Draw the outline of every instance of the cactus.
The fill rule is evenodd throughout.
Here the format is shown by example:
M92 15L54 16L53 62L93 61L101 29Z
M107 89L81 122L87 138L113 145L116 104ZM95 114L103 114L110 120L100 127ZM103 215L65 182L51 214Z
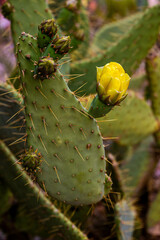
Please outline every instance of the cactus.
M99 74L106 63L115 61L123 66L127 74L131 75L136 69L156 40L160 22L159 17L160 9L159 5L116 22L105 25L89 40L90 35L87 12L80 0L66 1L62 0L54 4L54 17L45 1L29 0L8 0L2 7L4 14L10 19L17 60L17 66L7 84L0 87L0 153L1 157L0 174L0 187L1 203L5 206L0 213L1 222L6 224L5 217L17 231L24 231L33 236L37 235L45 238L64 239L88 239L81 231L87 232L89 238L98 239L133 239L140 239L140 231L136 231L137 215L140 211L140 199L147 187L149 177L154 169L156 164L155 154L150 153L150 138L145 141L146 137L153 135L158 147L159 125L159 86L157 80L159 76L159 55L154 58L148 55L146 67L150 87L148 97L150 98L152 105L148 104L142 94L140 87L144 90L145 73L131 79L130 89L135 91L126 92L129 81L123 76L122 72L111 74L106 70L105 74ZM92 232L90 226L96 226L94 216L102 215L102 218L97 217L100 234L95 233L98 229ZM95 92L97 83L98 95L80 97ZM12 81L20 94L10 85ZM150 159L154 157L154 165L150 165ZM99 70L96 84L96 66ZM11 217L14 208L14 224ZM134 199L138 207L134 207ZM106 165L106 161L112 163ZM52 1L48 3L53 6ZM20 83L15 82L16 78ZM108 159L105 156L105 149ZM70 22L65 20L70 18ZM141 94L141 99L137 96Z
M37 45L37 41L30 35L23 33L20 38L17 47L18 58L21 74L22 83L25 100L25 105L27 126L27 143L29 148L37 149L42 154L43 160L41 166L41 172L38 176L39 182L44 183L48 193L52 196L58 199L72 204L72 205L89 204L99 200L104 196L105 158L103 144L98 127L94 119L90 118L84 110L80 103L70 91L65 82L61 73L57 70L55 74L48 78L42 81L34 77L34 62L38 62L41 53ZM29 91L33 93L32 96L28 96ZM86 169L84 173L84 168Z

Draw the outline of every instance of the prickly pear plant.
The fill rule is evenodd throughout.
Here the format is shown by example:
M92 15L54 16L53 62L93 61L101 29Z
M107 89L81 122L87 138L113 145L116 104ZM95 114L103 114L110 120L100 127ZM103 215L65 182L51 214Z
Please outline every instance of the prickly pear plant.
M151 106L135 92L146 79L146 74L141 75L140 78L131 79L131 90L128 97L126 91L130 81L130 76L136 69L156 40L160 22L159 16L160 6L148 9L116 22L105 25L96 33L91 43L89 40L89 28L87 12L81 0L49 2L55 16L53 16L45 0L30 0L26 2L21 0L7 0L2 7L3 13L10 20L17 61L17 67L7 84L1 86L0 91L0 144L1 162L0 171L1 175L0 186L0 203L4 204L4 209L0 209L0 222L14 204L14 196L18 201L18 209L16 209L15 226L26 232L36 235L58 239L88 239L79 228L87 232L90 226L88 215L100 214L108 229L101 238L96 233L94 239L130 239L139 237L142 219L136 218L140 211L135 203L142 195L147 186L149 176L153 173L156 163L150 165L151 150L154 138L145 138L153 134L159 147L159 112L158 108L159 98L159 85L157 81L159 74L159 56L154 57L149 54L146 62L147 74L149 78ZM20 79L20 83L14 85L21 90L19 95L11 84L12 78ZM152 209L152 205L147 219L152 219ZM105 207L105 213L101 210L102 203ZM100 226L93 221L94 228ZM90 96L91 93L95 94L97 89L97 95ZM103 144L106 148L106 157L105 152ZM84 99L83 94L88 95ZM75 226L69 219L75 222ZM155 71L153 66L157 66Z
M66 37L50 44L42 54L51 56L52 60L40 59L41 53L35 38L28 34L23 33L19 39L17 46L17 51L23 90L26 117L27 139L28 148L35 150L37 149L42 155L41 173L37 176L39 180L45 187L50 195L58 199L73 204L71 205L88 204L96 202L102 198L104 194L105 172L105 155L101 136L95 120L87 115L80 103L70 91L66 84L62 75L59 70L55 70L55 62L58 57L63 55L68 49L68 41ZM38 68L34 67L36 62L38 63ZM49 71L53 68L53 72ZM35 68L37 73L35 73ZM68 169L66 173L66 168Z

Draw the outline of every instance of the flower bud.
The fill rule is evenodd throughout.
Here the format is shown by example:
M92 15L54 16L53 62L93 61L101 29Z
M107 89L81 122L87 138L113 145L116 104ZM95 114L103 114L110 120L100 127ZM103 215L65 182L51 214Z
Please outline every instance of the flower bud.
M37 77L41 79L42 80L49 78L55 71L56 73L57 67L57 65L52 58L48 57L43 57L39 59L38 65L36 71Z
M52 43L52 47L54 48L56 54L60 54L64 55L64 54L68 53L68 52L70 48L70 43L71 41L70 36L61 36L63 37L58 37L54 39L53 39Z
M104 103L108 105L113 105L111 106L118 104L127 96L126 92L128 88L130 80L130 78L128 74L126 73L121 65L115 62L111 62L102 67L97 67L97 90L100 100Z
M55 24L55 20L53 19L48 19L50 20L46 20L41 23L38 27L38 39L37 37L38 42L38 46L41 48L43 48L47 46L51 41L56 34L57 32L57 25Z

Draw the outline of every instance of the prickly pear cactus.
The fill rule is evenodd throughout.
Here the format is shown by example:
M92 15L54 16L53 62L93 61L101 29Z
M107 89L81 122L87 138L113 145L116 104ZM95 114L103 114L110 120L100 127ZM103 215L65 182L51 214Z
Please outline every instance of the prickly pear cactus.
M55 198L73 205L90 204L98 201L104 196L105 172L106 163L102 139L96 121L87 115L80 103L69 89L61 73L57 70L55 74L43 80L33 77L35 66L39 59L41 54L40 50L37 45L37 40L29 34L23 33L19 39L17 46L17 51L23 90L27 125L27 143L29 148L36 150L42 154L41 173L37 174L38 180L45 188L49 194Z

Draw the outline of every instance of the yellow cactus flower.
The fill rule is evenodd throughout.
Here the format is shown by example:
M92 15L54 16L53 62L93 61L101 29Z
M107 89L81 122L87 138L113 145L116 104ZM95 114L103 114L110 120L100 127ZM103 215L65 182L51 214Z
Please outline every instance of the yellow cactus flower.
M129 75L126 73L121 65L115 62L111 62L102 67L97 67L97 90L100 100L108 105L115 105L119 103L125 98L127 94L126 93L127 90L129 85L130 79Z

